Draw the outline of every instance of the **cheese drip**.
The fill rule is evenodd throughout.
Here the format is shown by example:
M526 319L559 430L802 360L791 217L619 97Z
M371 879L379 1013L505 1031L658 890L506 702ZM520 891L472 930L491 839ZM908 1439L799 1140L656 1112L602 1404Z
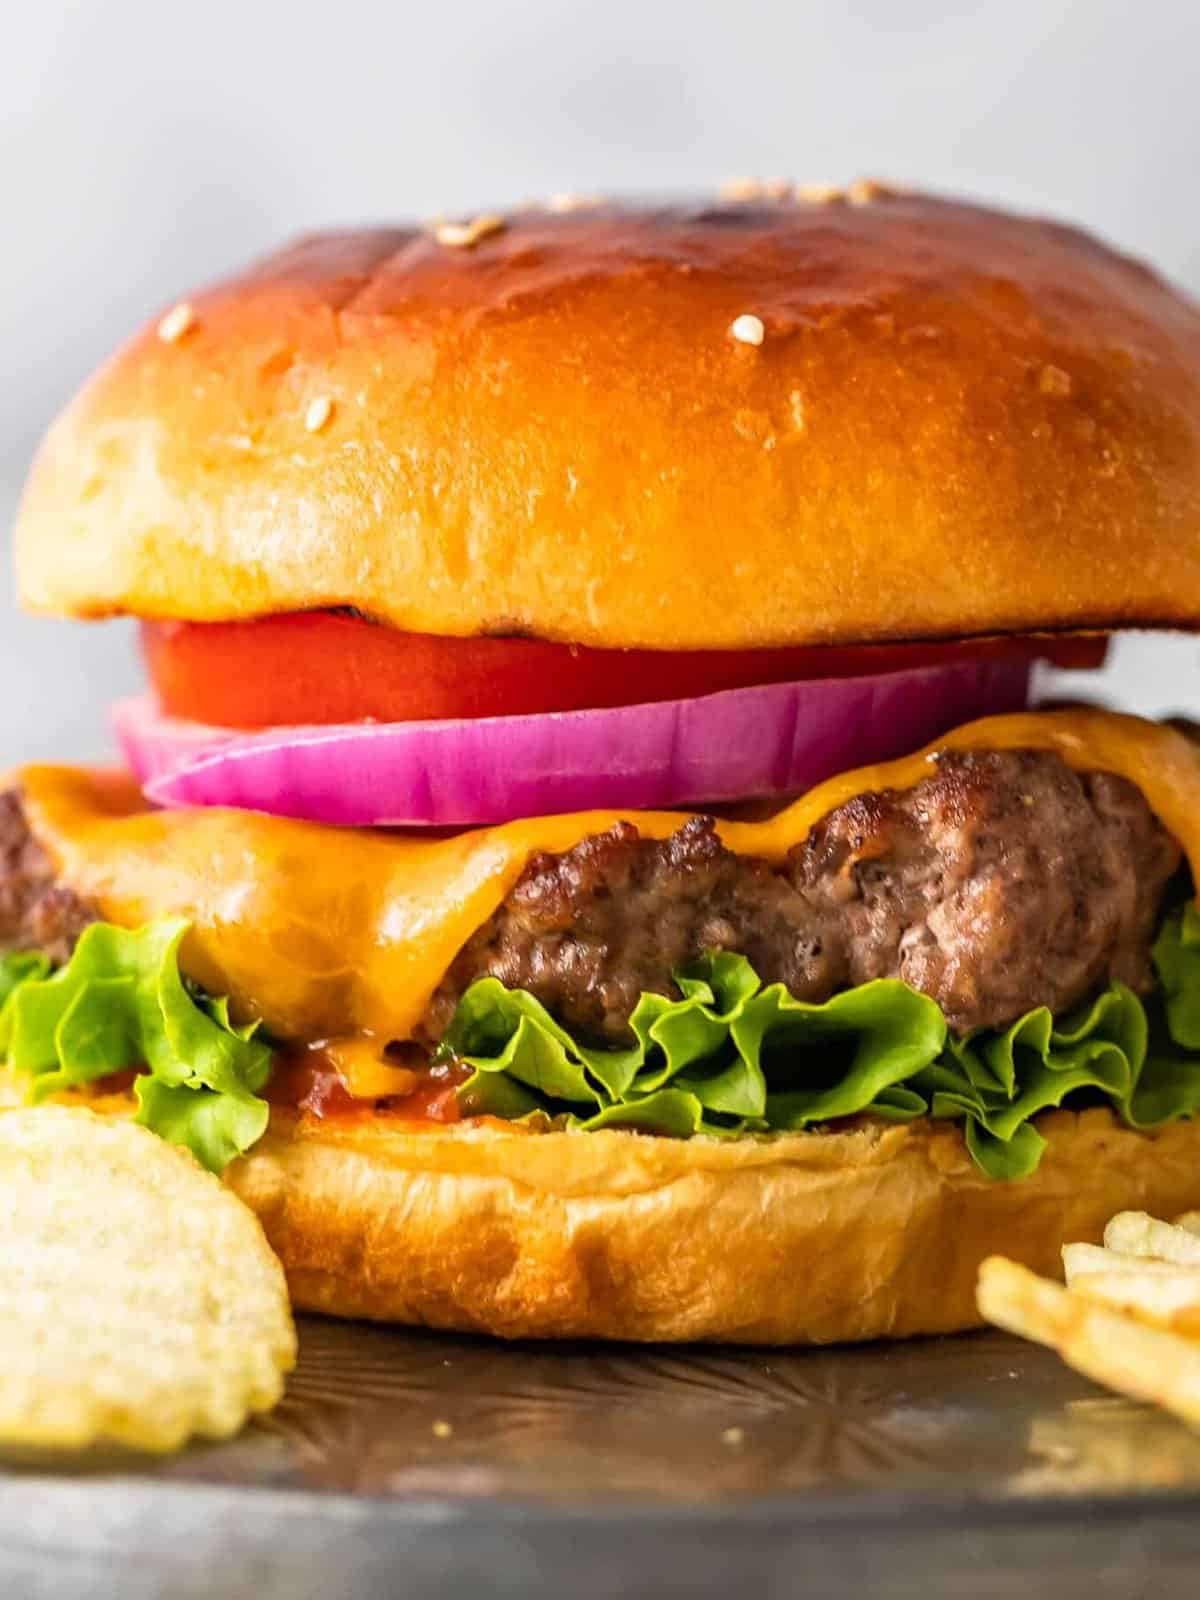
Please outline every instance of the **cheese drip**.
M349 830L225 809L150 810L128 776L76 768L36 766L18 773L31 826L70 886L97 906L105 919L130 927L163 915L184 915L195 924L182 953L186 971L209 990L231 996L237 1014L260 1019L276 1038L306 1040L366 1033L381 1041L410 1039L454 956L510 893L532 855L562 852L626 819L649 838L663 839L684 823L687 813L598 811L525 820L440 838L410 832ZM730 850L780 863L825 815L862 792L909 789L928 776L940 751L1030 748L1055 752L1074 769L1109 771L1133 781L1184 850L1200 882L1200 751L1171 727L1104 711L1075 709L994 717L964 725L913 756L840 775L818 786L765 822L718 822L717 832Z

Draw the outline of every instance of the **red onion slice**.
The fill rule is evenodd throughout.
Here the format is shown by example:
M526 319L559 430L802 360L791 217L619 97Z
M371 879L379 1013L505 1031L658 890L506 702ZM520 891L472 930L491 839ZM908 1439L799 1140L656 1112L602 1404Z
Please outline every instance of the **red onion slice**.
M242 736L236 731L170 717L160 711L152 695L117 701L112 709L111 720L126 761L144 787L183 768L206 753L225 747Z
M247 735L163 718L149 699L122 703L115 711L116 726L126 757L154 802L167 806L230 806L339 825L466 826L583 809L664 809L800 792L841 771L908 753L963 721L1027 705L1030 662L993 658L856 678L816 680L728 691L705 697L616 708L470 720L281 728Z

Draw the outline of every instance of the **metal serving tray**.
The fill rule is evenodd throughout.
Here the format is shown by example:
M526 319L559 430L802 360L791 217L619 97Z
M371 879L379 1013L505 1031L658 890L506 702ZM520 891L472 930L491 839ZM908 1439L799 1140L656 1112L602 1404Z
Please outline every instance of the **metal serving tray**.
M995 1333L876 1346L788 1352L505 1344L304 1318L300 1364L280 1410L227 1445L198 1446L164 1463L108 1454L67 1473L38 1462L6 1462L0 1477L0 1595L4 1600L219 1595L231 1600L383 1600L395 1594L448 1597L781 1595L945 1597L1200 1597L1200 1436L1158 1412L1110 1397L1067 1371L1053 1354Z

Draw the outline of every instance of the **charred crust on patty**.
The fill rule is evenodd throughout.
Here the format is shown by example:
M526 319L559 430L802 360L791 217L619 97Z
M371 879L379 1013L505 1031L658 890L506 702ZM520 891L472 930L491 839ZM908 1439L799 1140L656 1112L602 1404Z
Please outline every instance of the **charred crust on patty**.
M19 790L0 790L0 954L13 950L40 950L56 965L68 960L82 931L97 918L95 910L61 881L45 849L30 830Z
M487 974L534 993L561 1021L602 1042L628 1039L628 1019L641 992L675 994L672 971L712 949L746 954L765 982L779 981L802 1000L821 1002L840 990L881 977L899 978L937 1000L955 1030L1004 1025L1035 1005L1066 1012L1113 978L1143 992L1152 984L1149 951L1166 886L1180 864L1180 851L1131 782L1107 773L1076 773L1053 753L984 751L947 753L929 777L910 790L861 793L827 815L781 866L726 850L710 817L694 817L664 841L645 839L626 821L564 852L534 856L508 899L461 951L434 998L424 1028L439 1037L468 983Z

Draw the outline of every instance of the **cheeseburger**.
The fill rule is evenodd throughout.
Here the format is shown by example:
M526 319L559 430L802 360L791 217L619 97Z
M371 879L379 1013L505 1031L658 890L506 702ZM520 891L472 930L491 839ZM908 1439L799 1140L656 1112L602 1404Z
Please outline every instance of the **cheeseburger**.
M127 771L31 766L6 778L0 808L0 1039L5 1103L56 1098L135 1118L219 1172L260 1216L301 1309L506 1335L817 1343L970 1327L977 1264L996 1249L1042 1270L1122 1207L1170 1214L1200 1204L1199 753L1182 730L1088 707L1032 708L1034 663L1097 667L1116 628L1200 626L1200 312L1152 272L1072 228L860 182L844 192L742 183L712 202L646 206L569 201L437 225L315 235L165 312L103 368L53 426L34 465L15 533L21 600L35 613L139 619L149 692L114 712Z

